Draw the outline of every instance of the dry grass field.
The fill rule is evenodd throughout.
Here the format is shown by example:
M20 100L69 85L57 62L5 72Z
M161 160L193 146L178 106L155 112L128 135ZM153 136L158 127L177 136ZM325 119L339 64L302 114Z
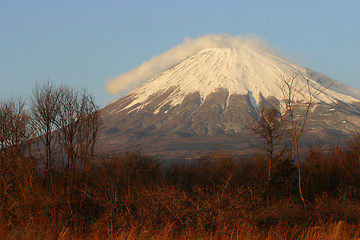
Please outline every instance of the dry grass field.
M7 239L251 239L360 239L360 161L356 146L351 145L343 149L336 148L328 152L323 152L318 149L309 148L302 166L303 179L302 186L308 209L304 209L297 190L297 170L291 160L278 159L273 169L273 178L269 189L267 182L267 159L259 155L248 159L234 159L230 152L216 151L198 160L165 165L137 150L132 151L113 157L98 158L85 167L74 168L69 178L59 166L48 184L44 185L43 174L35 166L40 159L21 158L15 159L2 158L0 186L0 239Z

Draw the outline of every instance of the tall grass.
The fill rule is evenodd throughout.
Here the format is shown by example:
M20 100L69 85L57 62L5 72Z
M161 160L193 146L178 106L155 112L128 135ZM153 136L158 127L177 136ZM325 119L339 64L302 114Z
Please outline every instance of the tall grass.
M198 160L177 162L170 165L160 164L159 160L148 156L138 150L130 151L115 157L106 157L100 158L85 169L77 168L69 187L64 188L64 184L69 184L64 173L60 168L55 172L51 186L44 188L42 182L42 173L35 168L36 160L23 158L15 169L2 165L0 188L0 239L353 239L360 238L360 186L359 155L354 148L348 147L343 149L335 148L331 151L324 153L319 148L309 148L304 162L302 166L304 195L308 203L308 212L304 211L297 191L296 169L291 160L286 159L278 160L273 170L271 202L267 203L267 168L266 159L261 156L255 156L249 159L235 159L230 152L217 151Z

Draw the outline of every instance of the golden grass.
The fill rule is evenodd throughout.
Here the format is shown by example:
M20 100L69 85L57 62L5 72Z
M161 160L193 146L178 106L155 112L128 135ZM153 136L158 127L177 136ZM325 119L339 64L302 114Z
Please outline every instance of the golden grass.
M85 171L80 168L75 172L70 186L64 189L65 178L61 171L54 175L53 183L49 187L43 188L42 176L34 172L15 172L15 176L1 174L0 189L0 239L133 239L317 239L360 239L360 190L358 185L347 186L351 178L358 178L358 171L336 164L337 158L331 158L327 161L322 156L316 155L318 164L304 164L304 183L305 195L308 200L308 211L304 212L296 188L296 178L293 171L286 172L289 162L280 168L282 172L274 175L270 204L266 199L266 175L261 174L267 167L259 157L256 161L235 161L230 154L217 153L189 164L175 164L169 167L162 166L155 160L137 151L112 159L102 160ZM343 178L342 171L348 173ZM22 175L31 177L17 178ZM333 177L338 181L330 181Z

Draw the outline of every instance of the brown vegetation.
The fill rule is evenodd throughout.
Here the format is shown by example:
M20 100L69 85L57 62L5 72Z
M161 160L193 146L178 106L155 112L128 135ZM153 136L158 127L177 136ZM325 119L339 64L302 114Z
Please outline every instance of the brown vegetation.
M257 155L247 159L234 158L231 152L216 151L197 160L187 161L167 162L148 156L137 149L114 156L100 156L94 151L100 123L92 98L85 93L79 93L64 87L55 89L48 84L38 90L60 91L58 97L66 96L64 100L56 103L59 115L55 115L48 143L46 139L47 127L38 123L33 112L28 114L25 110L23 101L5 101L0 108L0 239L355 239L360 237L360 134L352 136L343 148L337 147L329 151L324 151L319 147L308 147L301 165L303 199L298 190L298 168L288 154L279 154L270 146L267 156ZM46 107L39 97L39 108L33 108L32 111ZM305 212L302 202L305 198L307 208ZM71 109L72 113L66 110L70 106L79 106Z
M321 153L318 149L310 148L307 158L302 167L304 179L303 187L308 206L307 212L303 210L297 187L296 168L291 160L278 161L273 173L271 193L271 202L267 205L267 159L260 156L250 160L235 160L230 153L218 151L199 160L188 162L178 162L170 165L160 164L158 160L145 155L138 150L131 151L115 157L99 159L88 168L77 168L71 193L63 189L67 181L66 171L57 170L54 174L53 188L44 188L42 181L42 172L34 171L33 165L28 166L29 158L23 158L16 173L12 173L1 171L1 182L0 237L4 239L105 239L146 239L150 238L171 239L209 239L352 239L360 236L360 189L358 184L360 177L359 167L354 160L356 147L350 145L343 150L337 149L327 153Z

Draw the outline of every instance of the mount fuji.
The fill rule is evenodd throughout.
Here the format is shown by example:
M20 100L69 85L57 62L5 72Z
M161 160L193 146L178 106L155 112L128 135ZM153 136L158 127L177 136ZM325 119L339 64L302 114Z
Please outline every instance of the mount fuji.
M280 109L284 98L284 93L281 89L281 76L292 76L296 73L301 73L309 82L310 86L316 89L322 86L328 88L316 97L311 111L309 120L304 137L306 144L326 141L325 144L341 144L344 139L355 131L360 124L360 91L345 85L322 74L298 65L291 63L267 50L244 42L231 47L225 46L207 48L200 50L169 68L118 100L101 109L104 125L100 138L100 142L106 152L114 152L139 144L148 152L168 157L195 157L218 147L232 149L235 153L244 154L249 148L249 142L256 140L248 128L248 122L255 117L261 107L265 104ZM302 89L297 96L307 95L306 89ZM300 77L297 81L302 81ZM293 99L297 101L302 99Z

